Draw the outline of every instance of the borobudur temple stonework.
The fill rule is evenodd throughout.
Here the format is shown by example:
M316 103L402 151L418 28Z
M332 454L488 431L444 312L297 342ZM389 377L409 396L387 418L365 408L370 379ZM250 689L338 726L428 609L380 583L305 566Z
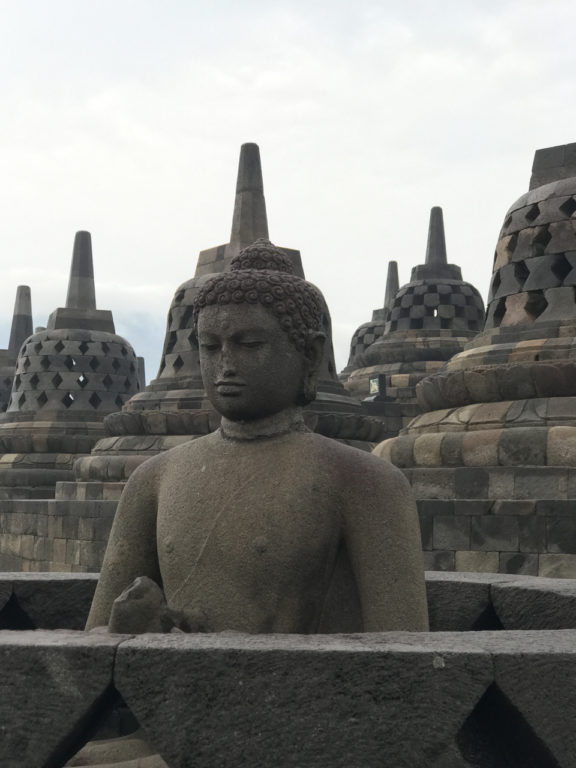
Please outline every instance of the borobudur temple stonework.
M419 501L424 542L429 567L468 570L483 570L576 577L576 269L576 145L540 150L536 153L530 190L516 201L506 215L496 248L485 330L439 372L418 384L418 398L424 410L399 437L383 443L375 450L405 470Z
M119 409L139 389L138 363L132 348L126 340L116 334L111 311L96 309L90 233L78 231L75 240L66 306L55 310L50 316L46 329L37 331L26 339L18 355L10 400L6 410L0 417L0 498L52 498L57 480L71 479L73 463L78 455L89 454L96 441L105 434L103 424L106 415Z
M417 401L415 387L422 378L438 370L472 338L482 329L484 318L484 304L477 289L463 280L460 267L447 262L446 246L442 208L435 207L431 210L425 263L413 268L410 282L396 290L389 283L398 285L393 261L390 268L384 309L374 311L372 323L361 326L356 332L352 340L349 364L343 372L347 389L357 398L365 401L366 410L383 419L388 435L394 435L422 410Z
M19 350L26 338L32 334L31 294L29 286L21 285L17 289L8 347L0 350L0 413L7 409L10 398Z

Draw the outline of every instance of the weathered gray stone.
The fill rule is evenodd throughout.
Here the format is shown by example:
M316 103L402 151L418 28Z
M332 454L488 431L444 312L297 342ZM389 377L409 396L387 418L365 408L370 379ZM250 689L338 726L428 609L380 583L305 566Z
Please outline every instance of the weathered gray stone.
M198 767L262 765L375 768L385 764L409 768L419 765L442 765L436 762L492 680L491 658L472 643L464 642L457 636L397 634L327 637L189 636L146 636L122 644L118 652L115 674L116 686L155 746L171 768L191 765Z
M491 592L493 606L504 628L512 630L551 629L576 629L576 584L573 580L551 579L546 580L525 578L519 581L494 582Z
M33 632L0 632L0 661L2 688L0 699L0 764L5 768L34 768L63 765L86 740L92 720L112 684L114 656L117 648L125 637L119 636L107 636L68 632L54 633L37 631Z

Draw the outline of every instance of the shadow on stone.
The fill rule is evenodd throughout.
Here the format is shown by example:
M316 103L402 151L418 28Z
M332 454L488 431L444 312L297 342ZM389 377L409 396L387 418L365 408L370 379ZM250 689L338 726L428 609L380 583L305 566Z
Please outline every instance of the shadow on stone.
M537 736L519 712L504 695L496 685L492 683L466 720L457 735L456 742L463 758L471 768L561 768L546 746Z
M0 612L0 630L32 630L36 628L26 612L21 608L15 595L13 594Z

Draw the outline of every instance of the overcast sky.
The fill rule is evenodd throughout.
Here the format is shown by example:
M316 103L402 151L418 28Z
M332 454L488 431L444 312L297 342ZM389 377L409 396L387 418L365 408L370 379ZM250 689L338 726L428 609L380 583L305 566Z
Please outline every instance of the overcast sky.
M146 359L148 379L156 375L170 300L179 283L193 276L199 250L229 241L239 146L248 140L260 144L271 239L277 244L300 249L307 277L323 289L332 312L338 368L345 366L352 331L382 305L388 259L398 259L401 285L409 280L411 268L424 260L429 209L436 204L444 208L448 256L486 298L495 243L507 208L527 189L535 149L576 141L576 4L571 0L474 0L394 0L49 0L0 0L0 347L7 346L16 285L31 285L35 325L44 325L51 310L64 304L74 233L81 228L92 231L98 308L113 310L117 328Z

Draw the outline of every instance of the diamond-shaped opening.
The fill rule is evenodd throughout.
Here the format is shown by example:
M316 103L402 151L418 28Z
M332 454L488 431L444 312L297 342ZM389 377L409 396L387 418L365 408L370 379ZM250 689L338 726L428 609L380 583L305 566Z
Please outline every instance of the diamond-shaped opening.
M30 378L29 382L33 389L36 389L38 384L40 380L37 374L35 372L31 378Z
M46 403L48 400L48 398L45 392L41 392L39 396L38 394L37 401L37 403L39 407L43 407Z
M573 197L569 197L563 204L558 207L566 216L571 217L576 211L576 201Z
M132 384L130 379L128 378L126 378L124 384L126 391L129 391L131 388Z
M542 314L549 304L541 291L532 291L528 293L528 298L525 305L526 312L535 320Z
M41 367L45 370L48 370L51 366L50 358L47 356L43 356L40 363Z
M135 373L136 369L134 363L130 363L129 369L130 373Z
M84 356L89 349L89 344L84 341L79 344L79 350Z
M518 238L517 234L513 234L510 238L506 246L506 249L509 254L512 255L516 249L518 241Z
M113 379L107 374L106 375L103 379L103 383L106 388L109 389L113 383Z
M456 735L456 744L467 765L479 768L494 768L505 764L509 768L561 768L559 764L546 745L534 731L521 713L494 682L486 691L467 718Z
M97 409L101 403L102 401L98 394L94 392L90 397L89 400L90 405L95 409Z
M179 354L174 361L173 366L176 371L180 370L184 364L184 362L180 356Z
M510 216L508 216L504 223L504 228L507 228L511 223L513 218L511 214Z
M106 354L108 353L110 348L109 346L106 342L102 342L101 345L102 351Z
M89 382L89 379L83 374L79 374L81 375L77 378L77 382L79 386L83 389Z
M18 401L18 406L21 407L25 404L26 400L26 396L25 393L22 393L19 398Z
M34 344L34 350L37 354L38 353L42 350L43 344L42 346L42 342L38 342Z
M100 367L100 362L97 357L93 357L90 362L89 365L92 370L95 371Z
M568 261L563 254L558 254L560 255L555 256L552 263L551 270L561 283L563 283L568 274L572 271L572 266Z
M514 275L519 284L519 287L522 287L530 273L530 271L528 267L524 261L519 261L514 263Z
M121 766L125 761L127 765L166 764L157 757L152 757L156 751L153 746L147 739L138 721L112 684L108 689L91 704L88 711L74 728L74 740L70 739L66 745L67 753L59 752L64 759L57 764L78 765L116 765Z
M31 363L29 357L25 357L22 363L22 366L24 370L26 370L30 367Z
M499 270L493 275L492 284L490 290L490 298L494 297L497 293L500 287L501 283L501 275Z
M493 315L493 322L495 327L499 327L505 314L506 302L505 296L499 299Z
M174 297L174 304L178 305L179 304L183 301L185 294L185 290L178 290Z
M64 396L61 401L64 405L67 409L68 408L73 404L75 399L72 393L68 392L64 395Z
M422 329L423 325L423 320L418 318L419 319L412 319L410 322L410 328L413 329Z
M530 208L525 215L525 219L532 222L540 215L540 209L538 204L533 204Z
M179 326L180 329L187 329L192 327L193 306L189 304L180 319Z
M76 361L71 356L67 356L64 362L64 364L68 369L70 372L76 365Z
M124 406L124 401L122 397L119 394L115 399L115 401L114 401L117 407L122 408L123 404Z
M193 349L198 349L198 341L196 335L196 334L193 330L188 336L187 338L190 345Z
M20 374L16 374L13 383L12 383L10 379L5 380L10 384L11 382L13 386L14 391L16 391L20 388L21 382L21 378Z
M119 360L115 358L114 358L112 362L112 366L115 371L119 371L118 370L121 366L121 364Z
M60 340L59 339L56 343L54 348L56 352L60 353L64 348L65 347L64 343Z
M539 230L532 240L532 255L540 255L544 253L546 247L552 239L552 236L548 230L547 226L539 228Z
M52 378L52 383L56 389L59 387L63 380L59 373L56 373Z
M128 354L128 352L126 348L124 347L122 347L121 349L121 353L125 358Z
M177 333L173 331L168 334L168 337L164 354L168 354L172 352L176 344L177 340Z

